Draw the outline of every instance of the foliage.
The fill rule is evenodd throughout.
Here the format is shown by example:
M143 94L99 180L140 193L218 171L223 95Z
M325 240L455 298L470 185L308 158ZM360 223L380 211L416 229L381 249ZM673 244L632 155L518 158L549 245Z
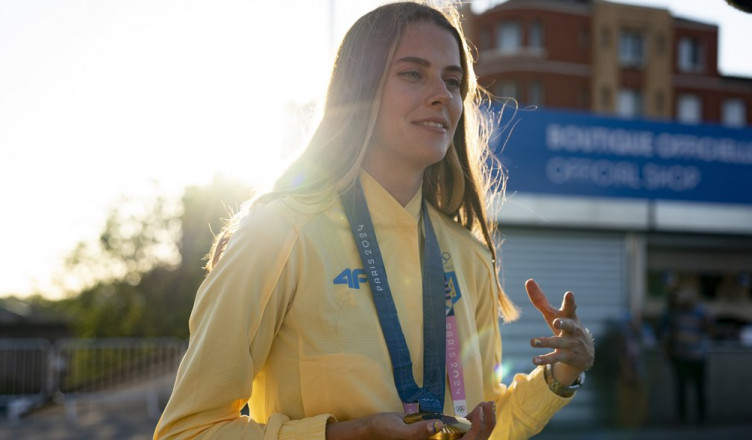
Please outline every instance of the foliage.
M214 235L221 227L224 219L251 195L251 189L235 181L217 177L207 186L193 186L186 188L180 201L172 201L165 197L156 197L149 202L125 199L111 211L97 243L80 243L67 259L66 280L70 284L83 286L67 299L54 301L32 296L26 303L34 309L65 318L73 327L77 337L117 337L174 336L186 339L188 335L188 320L196 291L205 276L203 259L210 247Z
M180 256L177 244L180 237L181 227L180 221L181 209L181 201L158 195L151 200L122 197L110 211L98 240L93 242L81 241L65 261L65 276L61 281L66 287L81 290L99 284L105 284L123 280L132 285L139 284L142 275L158 267L177 267L180 263Z

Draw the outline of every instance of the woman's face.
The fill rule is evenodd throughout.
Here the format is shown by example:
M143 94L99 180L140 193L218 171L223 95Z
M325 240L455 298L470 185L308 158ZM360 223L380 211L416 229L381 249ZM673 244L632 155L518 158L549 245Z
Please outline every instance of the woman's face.
M429 22L419 22L408 25L391 63L387 68L387 76L382 95L373 138L368 150L366 160L370 166L386 167L391 172L409 172L421 176L425 168L443 159L452 140L463 109L462 95L460 91L463 79L459 46L453 35L447 30Z

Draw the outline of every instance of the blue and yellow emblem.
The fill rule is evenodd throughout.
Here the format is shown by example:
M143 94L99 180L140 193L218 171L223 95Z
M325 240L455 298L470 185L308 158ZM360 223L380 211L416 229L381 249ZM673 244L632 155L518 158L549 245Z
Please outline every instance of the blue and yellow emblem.
M445 288L446 310L448 314L453 308L453 307L461 297L461 293L458 282L456 274L453 270L450 272L445 272Z

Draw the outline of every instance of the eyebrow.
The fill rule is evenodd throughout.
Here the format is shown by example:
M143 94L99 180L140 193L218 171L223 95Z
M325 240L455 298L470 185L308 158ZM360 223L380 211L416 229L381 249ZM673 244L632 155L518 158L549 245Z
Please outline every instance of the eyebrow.
M411 56L407 56L396 60L395 59L395 63L410 63L419 65L424 67L428 67L432 64L429 61L419 57ZM445 71L446 70L463 74L463 70L460 66L456 65L451 65L446 67Z

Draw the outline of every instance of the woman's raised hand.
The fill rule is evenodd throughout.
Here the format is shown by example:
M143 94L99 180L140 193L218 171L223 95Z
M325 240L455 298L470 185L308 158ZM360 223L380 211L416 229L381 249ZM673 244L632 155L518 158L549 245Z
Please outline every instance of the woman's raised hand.
M557 309L551 305L542 290L534 280L526 280L525 287L531 302L539 311L554 335L550 337L539 337L531 339L531 346L538 348L553 348L552 352L537 356L532 361L537 365L554 364L556 379L561 383L567 385L573 383L581 372L590 368L594 361L594 341L592 335L580 322L576 312L576 305L573 292L565 292L561 307Z

